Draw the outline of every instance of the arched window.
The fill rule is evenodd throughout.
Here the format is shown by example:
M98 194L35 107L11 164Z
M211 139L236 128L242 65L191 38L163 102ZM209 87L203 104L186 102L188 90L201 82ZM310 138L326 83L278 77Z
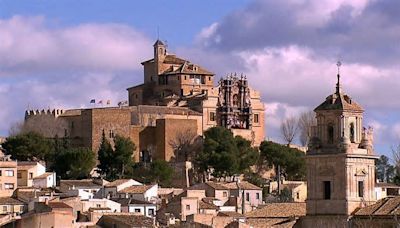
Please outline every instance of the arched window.
M350 126L350 140L353 144L355 141L355 134L354 123L351 123Z
M236 93L233 97L233 106L238 106L239 104L238 96Z
M331 125L328 125L328 143L331 144L333 143L334 139L334 129L333 125L329 124Z

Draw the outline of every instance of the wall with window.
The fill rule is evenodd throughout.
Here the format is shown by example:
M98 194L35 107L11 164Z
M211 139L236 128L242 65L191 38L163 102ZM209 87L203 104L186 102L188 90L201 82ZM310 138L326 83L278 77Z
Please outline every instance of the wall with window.
M7 197L12 195L14 191L17 187L17 163L14 161L0 161L0 197Z

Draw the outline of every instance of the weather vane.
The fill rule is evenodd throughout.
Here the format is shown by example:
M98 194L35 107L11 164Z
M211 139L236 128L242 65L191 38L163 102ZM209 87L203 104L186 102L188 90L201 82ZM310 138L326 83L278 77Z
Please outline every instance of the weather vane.
M340 73L340 68L342 64L341 61L338 61L336 65L337 65L338 71L338 76Z

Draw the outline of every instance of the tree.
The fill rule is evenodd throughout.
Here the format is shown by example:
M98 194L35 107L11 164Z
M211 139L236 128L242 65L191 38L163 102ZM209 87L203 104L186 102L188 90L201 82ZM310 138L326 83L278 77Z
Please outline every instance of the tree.
M119 170L119 177L122 178L127 174L127 169L131 169L133 163L132 159L133 153L136 149L136 147L134 143L129 138L117 135L114 139L115 148L113 157L114 163L112 166L115 170Z
M298 126L296 118L292 117L290 117L285 119L284 119L281 124L280 130L283 138L287 144L288 145L290 145L295 137L298 131Z
M281 173L286 176L287 179L292 180L300 180L305 179L306 170L305 161L305 154L297 149L293 148L290 148L286 146L269 141L263 141L260 146L260 155L262 162L262 164L270 168L274 167L276 169L281 166ZM278 174L278 171L275 172Z
M251 147L251 142L241 137L233 137L233 133L228 129L221 127L214 127L207 130L204 134L203 150L196 155L195 164L199 171L204 173L206 177L208 172L212 171L212 175L217 178L222 177L232 177L233 175L241 173L247 169L256 162L258 156L256 149Z
M57 174L61 176L61 178L66 179L81 179L89 177L92 170L95 166L96 162L95 154L88 148L67 148L69 149L64 149L61 153L57 155L55 163L55 170Z
M316 120L315 115L313 111L308 111L300 114L298 122L299 134L299 140L302 146L307 146L311 138L311 127L316 125Z
M170 186L174 171L173 170L171 166L166 161L162 160L156 160L151 163L150 167L150 176L152 181L158 183L163 186Z
M377 179L381 182L385 182L389 183L392 182L395 174L395 170L394 166L389 163L389 159L387 156L383 155L381 155L376 161L376 175Z
M7 154L11 155L11 158L14 159L26 161L36 161L41 160L46 162L52 159L51 157L53 154L52 152L54 148L52 141L45 138L41 135L37 133L33 132L29 132L25 133L22 133L14 136L8 137L6 141L2 145Z
M110 172L112 167L113 159L113 149L109 141L106 139L104 129L102 133L102 138L100 146L98 152L98 159L99 163L98 166L97 166L100 171L100 174L107 176Z
M196 131L190 128L186 128L176 133L176 135L174 139L169 142L169 144L174 150L175 155L174 157L174 161L180 162L187 161L192 161L196 153L197 154L202 148L202 142L201 137L197 135Z

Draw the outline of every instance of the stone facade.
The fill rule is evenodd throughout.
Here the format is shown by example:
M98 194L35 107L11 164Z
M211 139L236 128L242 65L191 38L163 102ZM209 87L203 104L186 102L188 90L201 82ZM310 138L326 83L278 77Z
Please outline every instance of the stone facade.
M303 219L304 223L304 227L309 227L305 224L324 224L325 227L331 227L332 223L340 220L346 222L347 218L358 208L367 206L372 204L376 201L374 192L375 182L375 159L378 158L374 155L373 146L372 129L366 129L362 127L363 109L347 95L342 92L338 74L338 80L335 93L327 97L325 101L315 109L317 121L317 125L313 129L313 135L306 155L307 169L307 216ZM341 215L341 219L336 218Z

